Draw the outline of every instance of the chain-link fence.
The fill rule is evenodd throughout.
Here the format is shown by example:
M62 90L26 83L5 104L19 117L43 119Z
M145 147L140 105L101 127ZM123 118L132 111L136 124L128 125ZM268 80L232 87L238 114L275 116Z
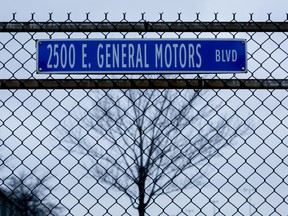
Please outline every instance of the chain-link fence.
M198 13L192 22L181 21L181 13L174 22L166 22L161 13L158 20L151 22L146 20L143 13L139 21L133 22L127 20L124 13L122 21L111 22L106 13L102 21L92 22L88 15L82 22L73 22L69 13L66 21L55 22L51 13L48 20L43 22L36 21L33 14L28 22L18 22L14 13L12 21L0 23L0 186L0 215L193 215L286 215L288 207L288 148L287 144L288 124L287 72L288 66L288 21L273 22L269 16L264 22L253 21L253 13L248 21L238 22L234 13L232 21L222 22L217 19L207 22L202 22ZM36 74L36 39L57 39L156 38L241 38L247 41L248 72L236 74L121 74L116 75L100 74Z

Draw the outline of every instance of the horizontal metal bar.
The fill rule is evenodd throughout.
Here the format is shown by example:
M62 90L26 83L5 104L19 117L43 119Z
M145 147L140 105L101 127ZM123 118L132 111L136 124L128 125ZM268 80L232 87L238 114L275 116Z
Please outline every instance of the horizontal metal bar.
M172 79L48 79L30 80L22 79L18 80L0 80L0 89L288 89L288 80L284 79L271 80L269 79L221 79Z
M0 22L0 32L288 32L288 22Z

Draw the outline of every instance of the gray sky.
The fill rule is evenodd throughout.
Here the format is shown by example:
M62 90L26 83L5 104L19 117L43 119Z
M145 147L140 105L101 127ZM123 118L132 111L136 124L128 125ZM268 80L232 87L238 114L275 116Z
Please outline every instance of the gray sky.
M287 0L274 0L273 3L269 0L244 0L240 1L226 0L181 0L177 1L165 0L147 0L143 1L135 0L104 0L106 1L88 0L75 1L67 0L48 0L50 1L28 0L25 1L21 0L1 0L6 3L0 7L0 19L10 19L12 13L17 12L17 17L25 19L30 19L30 13L36 12L36 18L44 19L48 17L48 13L53 12L55 18L64 19L66 18L66 13L72 12L72 18L85 19L85 12L91 12L91 17L102 19L105 12L109 12L109 18L118 20L122 18L122 13L127 12L127 19L137 20L141 18L141 13L145 12L148 20L158 19L158 14L164 12L164 18L177 20L177 13L181 12L183 19L190 20L195 19L195 13L201 12L201 16L205 19L210 20L214 18L214 13L219 11L219 19L228 19L232 17L232 13L237 13L237 17L244 20L249 20L249 13L254 13L255 19L267 18L267 13L272 13L272 18L282 20L286 20L286 15L288 3Z
M30 20L31 14L35 12L35 20L44 21L49 19L49 13L53 12L53 21L62 21L67 19L67 13L71 13L71 20L85 20L87 12L90 12L90 19L94 21L100 21L104 19L104 13L109 12L108 18L112 21L120 21L123 17L123 13L127 13L126 18L129 21L141 20L141 13L145 12L145 18L152 21L159 19L159 13L164 13L162 18L166 21L175 21L178 17L178 13L182 13L181 18L185 21L193 21L196 17L196 13L200 12L200 19L204 21L210 21L214 19L214 13L219 12L218 17L219 20L230 21L232 18L232 13L237 13L236 20L243 21L248 21L250 18L250 13L254 13L253 20L267 21L267 13L272 13L271 18L277 21L284 21L287 17L288 0L244 0L240 1L226 0L181 0L177 1L165 0L147 0L143 1L135 0L107 0L103 1L91 0L72 1L70 0L51 0L47 1L31 0L2 0L2 5L0 9L0 21L7 21L12 19L12 13L17 13L16 18L22 21ZM286 98L287 91L263 92L258 91L254 93L258 98L249 99L251 92L247 90L245 91L238 91L237 95L246 100L246 105L253 110L257 116L262 118L257 123L267 118L272 113L260 105L264 100L264 104L278 104L279 100L275 102L275 97L282 98ZM38 102L33 99L27 91L17 91L15 94L17 98L11 97L10 92L5 91L5 94L0 95L0 100L6 101L5 106L11 107L17 117L21 120L21 115L25 120L24 112L27 108L27 116L31 115L29 110L34 110L34 105L38 106ZM32 94L41 101L44 101L43 106L36 109L33 114L40 119L45 119L49 114L47 110L53 110L66 95L62 95L57 91L51 93L53 97L48 97L48 91L37 91ZM37 129L33 132L42 142L43 146L39 147L39 157L44 154L43 159L48 152L46 148L51 140L45 139L49 130L42 127L42 124L49 129L49 125L53 128L55 120L50 116L46 121L40 124L35 118L28 118L25 124L29 125L29 129L34 129L34 124ZM274 125L278 124L277 120L286 118L287 114L286 104L284 100L283 105L279 107L280 112L274 112L274 116L270 117L276 121ZM235 110L239 109L235 104L239 103L243 105L243 101L238 101L237 97L230 98L231 91L219 91L218 94L225 94L227 98L229 107L235 106ZM251 157L248 161L251 165L256 164L257 156L255 153L253 157L249 156L251 148L246 148L238 150L246 157ZM20 125L21 121L12 119L4 122L12 129ZM282 129L279 127L273 132L282 139L281 135L287 134L288 128ZM260 145L263 140L256 136L247 141L251 144ZM2 120L11 115L11 111L4 108L1 112ZM226 202L223 196L219 195L214 197L218 202L217 206L222 206L222 202ZM40 142L32 137L25 140L24 144L30 144L35 142L35 146ZM61 118L63 112L60 108L53 111L54 116ZM266 125L257 129L256 134L265 134ZM25 101L26 108L16 111L19 103ZM241 158L236 158L236 154L235 158L231 156L230 161L236 164L241 162ZM285 173L286 167L277 167L277 174L281 173ZM21 130L16 131L16 135L26 137L30 132L26 136L21 127ZM241 184L245 181L237 176L233 183L237 183ZM73 205L72 198L68 197L63 203ZM267 145L272 146L275 140L272 136L271 140L266 140ZM244 204L241 212L248 213L248 205ZM273 154L270 159L278 165L278 159ZM254 195L252 202L254 203L263 201ZM242 173L247 173L251 169L248 165L242 168L245 169ZM213 206L208 204L207 211L212 214ZM282 148L275 148L276 154L281 155ZM233 149L225 149L226 156L233 152ZM244 197L234 196L243 203L245 203ZM53 166L52 154L47 160ZM283 198L287 195L281 186L277 189L283 191ZM67 158L67 164L73 165L71 158ZM111 197L107 196L102 199L108 202ZM265 145L263 145L263 152L270 152L270 149L264 149ZM221 190L228 191L232 191L224 186ZM263 167L264 171L270 173L270 169ZM244 192L240 190L246 198L249 192ZM265 188L259 192L263 194L267 191ZM75 174L79 174L81 169L76 169ZM246 107L244 105L242 112L247 112ZM212 193L211 186L206 194ZM253 51L253 43L251 42L249 46ZM21 140L16 140L16 144L21 144ZM76 207L76 211L81 212L81 208ZM222 172L227 174L228 167ZM248 185L244 185L243 188L249 189ZM191 209L195 206L188 206L187 209ZM258 148L257 153L259 153L262 149ZM251 179L252 184L257 180ZM276 182L275 178L269 182ZM59 161L54 159L56 165ZM78 91L73 96L79 95ZM58 96L60 101L55 101ZM58 172L64 171L60 168ZM218 180L216 175L215 183ZM238 110L238 115L242 110ZM37 153L37 148L33 153ZM282 158L287 158L284 154ZM120 210L117 206L115 210ZM221 160L218 164L222 165ZM262 209L266 210L265 205ZM27 149L27 155L30 153ZM272 95L269 97L265 94ZM199 200L203 200L200 196ZM83 202L87 203L83 198ZM196 191L191 191L192 194Z

